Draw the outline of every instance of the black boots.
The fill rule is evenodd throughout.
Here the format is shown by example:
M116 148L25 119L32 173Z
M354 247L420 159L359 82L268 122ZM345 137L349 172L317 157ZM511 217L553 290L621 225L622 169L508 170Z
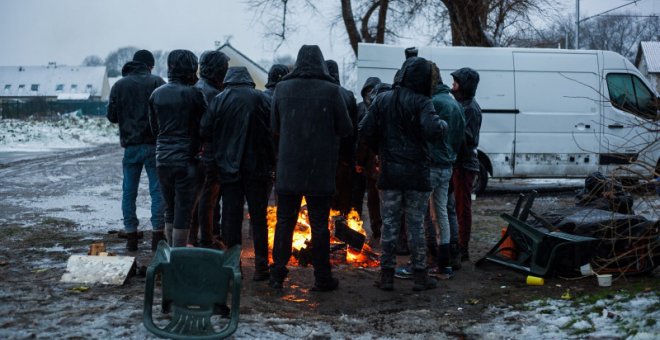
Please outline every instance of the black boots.
M316 281L314 285L311 289L313 291L318 291L322 292L331 291L337 289L339 285L339 282L337 278L331 277L329 279L325 279L321 281Z
M376 282L376 286L381 289L387 291L392 291L393 289L393 285L395 270L394 268L382 268L380 274L380 281Z
M433 289L438 287L438 281L434 278L429 276L427 269L414 269L414 282L413 291L421 291L426 290Z
M155 231L156 230L152 231L152 236L151 249L153 253L157 250L158 244L161 240L166 240L164 231L162 230Z
M137 251L138 249L138 233L136 232L128 232L130 233L126 233L127 241L126 245L126 249L129 251Z

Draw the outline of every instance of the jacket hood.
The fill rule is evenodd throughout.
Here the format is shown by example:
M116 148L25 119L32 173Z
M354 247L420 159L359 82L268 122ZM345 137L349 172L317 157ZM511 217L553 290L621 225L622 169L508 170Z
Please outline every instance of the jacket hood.
M289 73L289 69L286 65L280 64L275 64L273 65L272 65L268 73L268 81L266 85L264 86L267 88L271 88L275 87L278 82L285 76Z
M230 67L228 71L224 80L224 86L239 85L249 85L252 87L256 86L254 82L246 67L242 66L237 67Z
M299 51L293 71L284 77L283 80L298 78L311 78L325 80L332 82L334 82L334 78L329 75L321 50L317 45L303 45Z
M340 84L339 75L338 64L333 60L326 60L325 63L328 70L329 75L334 79L336 84Z
M401 68L402 72L401 79L401 86L411 89L416 93L430 97L432 88L432 76L431 63L425 59L420 57L411 57L406 60Z
M196 74L198 66L197 58L193 52L186 50L174 50L169 53L167 61L168 65L168 78L171 80L175 80L182 81L186 83L194 84L196 81Z
M433 95L447 93L447 94L451 92L451 88L448 85L441 83L437 84L436 85L435 90L433 94Z
M208 80L214 84L222 84L228 69L228 63L230 58L220 51L204 51L200 57L199 64L200 77Z
M376 86L377 85L381 83L381 80L377 77L369 77L365 82L360 92L362 97L365 98L365 97L370 94L366 91L371 88L373 90Z
M377 83L368 95L371 97L372 103L374 99L378 94L379 94L392 90L392 85L387 83Z
M128 61L122 68L122 76L125 76L132 73L150 73L150 71L147 66L147 65L141 62L132 61Z
M479 81L479 76L478 72L468 67L466 67L455 71L450 74L459 85L459 94L462 99L469 99L474 97L476 93L477 88Z

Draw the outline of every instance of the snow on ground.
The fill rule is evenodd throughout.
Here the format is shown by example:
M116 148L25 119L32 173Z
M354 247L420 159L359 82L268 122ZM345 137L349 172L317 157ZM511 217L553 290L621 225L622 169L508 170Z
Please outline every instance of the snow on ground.
M634 295L626 294L607 295L600 297L587 297L576 301L560 300L536 300L517 308L513 307L504 309L498 308L491 308L486 315L491 315L490 321L470 327L466 332L484 339L501 339L508 338L515 334L515 338L526 339L607 338L646 339L658 339L660 335L660 297L657 292L647 292Z
M117 126L111 123L104 117L96 117L84 116L76 112L61 115L59 119L53 120L43 120L29 119L25 120L13 119L0 119L0 152L15 151L44 151L62 149L80 148L109 143L117 143L119 139Z

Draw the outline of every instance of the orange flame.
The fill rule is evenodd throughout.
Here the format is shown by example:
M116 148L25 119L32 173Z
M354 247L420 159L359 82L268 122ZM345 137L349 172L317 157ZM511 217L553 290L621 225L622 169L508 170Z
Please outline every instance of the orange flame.
M307 247L306 242L311 242L311 229L305 199L303 199L294 232L292 243L292 250L299 251ZM370 246L365 243L362 250L357 250L347 247L345 261L340 261L340 263L347 263L359 267L375 267L379 265L378 256L372 250ZM277 221L277 208L270 205L267 209L268 235L268 241L269 251L273 249L275 229ZM363 228L363 222L358 214L355 210L351 210L346 219L348 227L367 237L366 231ZM330 231L334 229L333 217L341 215L338 210L331 210L328 223ZM298 265L298 261L293 255L288 263L291 265ZM331 244L340 244L340 241L331 236Z

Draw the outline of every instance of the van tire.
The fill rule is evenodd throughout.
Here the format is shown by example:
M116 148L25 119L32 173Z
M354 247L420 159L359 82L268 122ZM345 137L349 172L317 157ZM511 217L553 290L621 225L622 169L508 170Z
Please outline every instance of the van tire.
M476 194L480 194L484 192L488 182L488 175L489 177L488 171L485 165L480 160L479 165L479 171L474 177L472 189L472 193Z

